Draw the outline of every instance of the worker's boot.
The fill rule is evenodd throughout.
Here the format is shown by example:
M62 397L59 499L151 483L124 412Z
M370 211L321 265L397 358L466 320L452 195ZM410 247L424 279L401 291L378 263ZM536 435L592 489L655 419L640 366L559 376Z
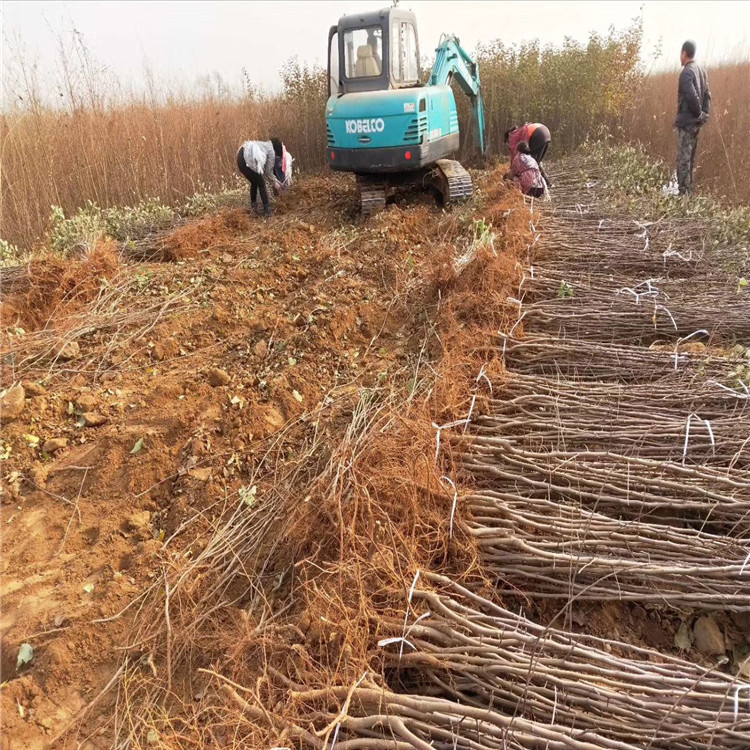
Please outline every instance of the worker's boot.
M270 205L266 205L263 209L263 214L266 219L272 215L272 210Z

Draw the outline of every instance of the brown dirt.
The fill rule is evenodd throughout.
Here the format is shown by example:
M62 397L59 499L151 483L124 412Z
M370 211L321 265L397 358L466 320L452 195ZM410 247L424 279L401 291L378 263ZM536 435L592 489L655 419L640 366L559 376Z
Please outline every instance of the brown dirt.
M53 256L31 261L24 279L28 288L19 294L14 294L12 287L2 301L2 324L4 329L17 326L29 331L37 330L58 317L82 310L98 295L102 287L102 281L113 279L119 268L119 260L116 246L111 242L99 241L85 259L65 261Z
M446 214L423 202L391 206L367 222L358 220L352 181L334 177L303 181L278 203L276 216L266 222L239 210L221 212L183 226L164 241L168 263L124 264L110 246L101 246L85 261L32 263L30 291L3 297L3 325L26 328L27 337L3 337L3 356L23 351L3 373L4 387L16 380L37 384L20 418L3 429L2 575L2 748L109 747L114 695L94 702L128 655L145 676L162 677L164 667L151 644L132 641L137 606L125 608L143 592L161 590L163 577L198 555L241 488L257 485L259 495L272 493L277 474L318 435L324 447L310 461L324 461L345 433L364 388L406 394L415 387L415 363L435 367L435 385L398 416L390 436L364 450L354 468L361 482L360 504L341 532L338 502L305 498L290 527L294 560L315 557L332 562L348 551L371 563L368 570L357 568L373 598L392 587L392 575L416 564L447 564L471 571L474 550L445 542L451 498L438 485L437 467L413 457L431 456L435 441L429 420L461 412L471 395L468 385L487 355L472 342L505 313L502 300L517 281L515 259L525 231L519 196L501 185L497 173L485 177L484 205ZM343 592L338 604L321 578L312 584L294 616L305 610L314 626L323 610L359 620L354 632L366 626L369 611L356 591ZM446 262L472 234L474 216L491 215L505 242L498 255L482 254L467 272L454 276ZM78 331L79 355L64 363L26 357L38 345L31 332L43 330L53 336ZM315 632L317 658L328 664L349 650L353 670L364 655L356 638ZM104 284L121 284L122 296L87 328L81 327ZM153 309L154 303L180 293L183 307L125 320L123 314ZM234 665L263 645L245 635L225 657ZM404 555L388 554L378 541L386 529L400 535ZM23 642L35 647L34 661L16 671L16 657ZM46 439L67 437L68 446L49 457L40 451ZM101 413L107 419L101 427L80 427L82 411ZM218 367L229 375L229 384L212 386L208 374ZM221 634L228 638L240 625L224 623ZM492 377L502 375L498 364L490 362ZM266 456L278 456L271 471ZM177 534L167 554L164 544Z

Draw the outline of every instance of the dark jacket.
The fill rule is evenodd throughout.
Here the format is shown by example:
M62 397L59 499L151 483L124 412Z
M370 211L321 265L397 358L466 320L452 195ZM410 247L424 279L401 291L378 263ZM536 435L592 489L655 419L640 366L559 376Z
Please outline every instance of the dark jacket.
M711 102L711 95L705 69L694 61L690 61L683 68L680 74L678 88L678 107L675 127L686 127L698 124L702 124L708 119Z

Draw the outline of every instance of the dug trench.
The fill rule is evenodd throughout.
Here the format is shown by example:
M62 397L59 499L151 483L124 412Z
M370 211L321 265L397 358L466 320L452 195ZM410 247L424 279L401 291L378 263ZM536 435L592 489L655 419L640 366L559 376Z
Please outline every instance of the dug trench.
M679 224L645 228L610 210L592 183L581 198L580 166L558 164L555 201L542 211L502 185L498 172L482 174L474 203L446 214L412 200L362 222L352 221L356 199L347 180L304 181L267 224L239 212L221 212L161 237L154 254L168 262L129 264L104 245L73 274L97 283L48 285L48 314L23 317L35 279L4 299L5 386L21 381L20 414L4 426L3 589L3 741L6 747L169 747L508 748L743 747L750 724L743 698L750 604L744 583L749 500L747 400L737 380L748 323L716 258ZM22 643L33 647L33 659L17 668Z

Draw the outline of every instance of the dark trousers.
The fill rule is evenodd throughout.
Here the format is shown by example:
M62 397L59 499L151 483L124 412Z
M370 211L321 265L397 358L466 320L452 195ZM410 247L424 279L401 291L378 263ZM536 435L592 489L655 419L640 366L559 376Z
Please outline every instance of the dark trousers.
M265 210L270 208L269 198L265 181L263 175L249 168L245 163L243 150L241 147L237 154L237 165L240 171L251 184L251 203L256 204L258 191L260 191L260 196Z
M540 125L534 131L530 137L529 142L530 153L538 163L541 163L548 149L551 138L550 132L546 126Z
M696 124L677 128L678 134L678 138L677 161L676 168L679 191L680 194L690 194L693 190L693 174L698 137L700 132L700 125Z
M530 136L529 141L530 154L536 160L540 167L541 174L548 186L552 185L549 178L541 162L544 158L548 149L551 139L550 131L545 125L539 125Z

